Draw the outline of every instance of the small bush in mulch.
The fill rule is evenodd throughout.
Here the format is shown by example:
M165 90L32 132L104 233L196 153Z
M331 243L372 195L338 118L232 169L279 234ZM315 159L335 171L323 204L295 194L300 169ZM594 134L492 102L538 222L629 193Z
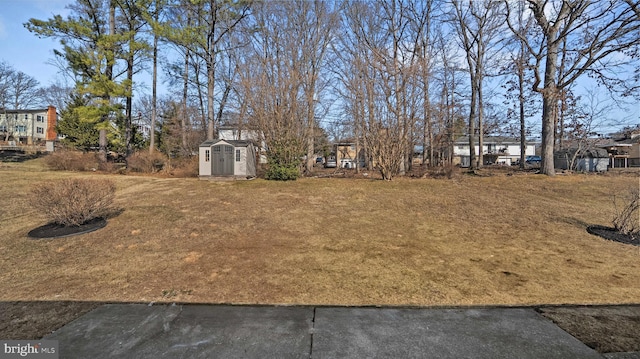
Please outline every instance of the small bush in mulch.
M115 183L109 180L97 179L64 179L58 181L43 183L32 189L31 194L31 204L37 211L45 216L51 222L48 224L60 227L78 227L90 223L95 223L96 219L104 218L114 210L113 203L115 196Z
M613 221L614 228L620 233L628 235L640 234L640 188L636 187L632 187L622 194L617 196L614 196L613 199L615 210Z
M640 189L634 187L619 195L613 196L613 201L615 210L612 223L614 227L598 226L589 226L586 230L590 233L609 240L640 246Z
M92 232L102 228L106 226L107 222L105 218L96 218L78 226L68 226L52 223L47 224L31 230L28 234L29 237L37 239L59 238L82 234Z

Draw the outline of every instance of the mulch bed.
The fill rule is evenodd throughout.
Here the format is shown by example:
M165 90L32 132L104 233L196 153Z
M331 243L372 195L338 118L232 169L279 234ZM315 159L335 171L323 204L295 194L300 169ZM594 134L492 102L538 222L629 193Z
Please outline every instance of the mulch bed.
M599 236L605 239L622 243L640 246L640 234L630 235L625 234L621 233L614 228L603 226L595 225L587 227L587 232L591 234Z
M59 238L82 234L92 232L105 227L107 223L106 219L102 218L97 218L78 226L66 226L58 224L50 223L34 229L29 232L28 237L36 239Z

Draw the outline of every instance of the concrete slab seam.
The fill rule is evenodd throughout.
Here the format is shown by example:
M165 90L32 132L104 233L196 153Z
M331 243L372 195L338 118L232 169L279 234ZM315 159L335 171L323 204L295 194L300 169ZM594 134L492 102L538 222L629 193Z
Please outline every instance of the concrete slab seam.
M311 322L310 335L310 339L309 358L311 359L313 356L313 343L315 327L316 311L317 307L313 307L313 313Z

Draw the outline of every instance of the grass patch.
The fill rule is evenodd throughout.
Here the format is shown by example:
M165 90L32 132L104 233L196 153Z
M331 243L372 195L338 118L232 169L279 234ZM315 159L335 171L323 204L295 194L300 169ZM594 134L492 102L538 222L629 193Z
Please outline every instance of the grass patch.
M15 166L0 169L0 195L5 204L0 221L3 232L0 247L3 259L0 263L0 300L167 301L171 302L348 305L495 305L635 303L640 296L640 249L604 240L586 233L587 224L610 225L613 213L612 193L638 184L638 177L583 175L548 177L536 175L508 176L458 176L454 180L432 179L398 179L391 182L363 179L305 178L290 182L256 180L220 183L187 178L183 179L41 171ZM110 220L107 228L76 237L36 241L25 238L28 231L44 223L23 200L33 185L46 179L102 177L116 182L116 205L125 211Z

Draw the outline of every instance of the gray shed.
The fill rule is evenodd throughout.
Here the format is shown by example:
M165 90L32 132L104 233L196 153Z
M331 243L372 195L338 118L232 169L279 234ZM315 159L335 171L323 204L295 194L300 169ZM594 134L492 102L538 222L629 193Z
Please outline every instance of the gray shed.
M216 139L203 142L199 147L199 174L200 178L217 177L251 178L256 176L256 154L254 145L249 141L227 140Z
M605 172L608 170L609 160L609 155L607 151L601 148L593 148L584 150L576 156L576 149L570 149L554 152L554 162L555 168L567 170L568 169L584 172ZM573 168L569 168L572 160L575 156L575 160L573 164Z

